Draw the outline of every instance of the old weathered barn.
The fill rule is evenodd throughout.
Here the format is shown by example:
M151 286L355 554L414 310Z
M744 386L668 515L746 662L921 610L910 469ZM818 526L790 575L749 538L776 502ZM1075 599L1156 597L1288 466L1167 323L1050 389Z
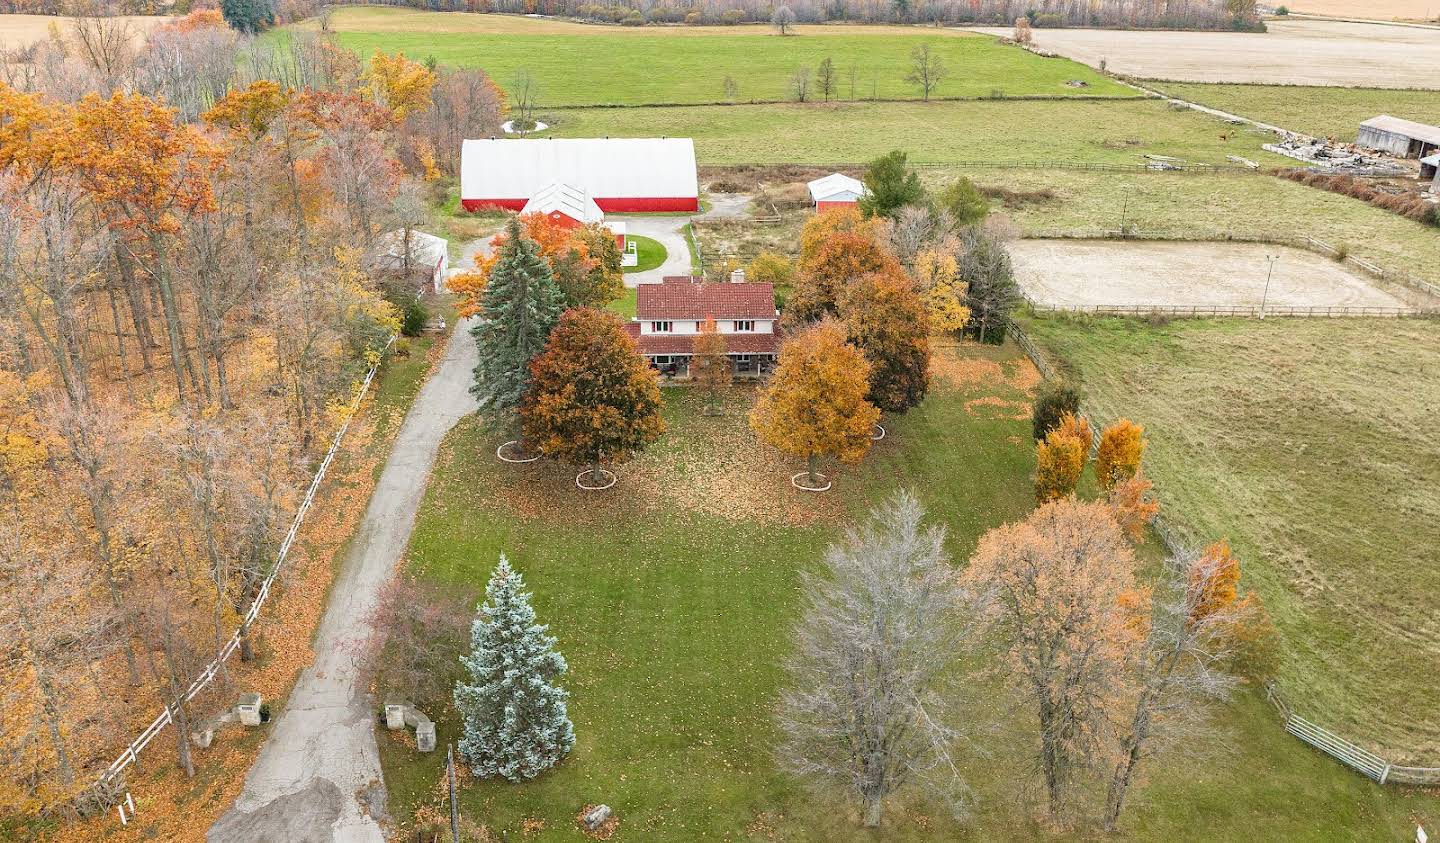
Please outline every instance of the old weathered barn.
M1361 146L1386 152L1397 157L1410 158L1423 158L1440 148L1440 128L1386 115L1382 115L1363 122L1360 127L1357 143Z
M584 195L604 212L693 212L698 210L698 183L693 141L687 138L603 139L544 139L465 140L462 147L461 182L462 205L468 210L499 208L519 211L543 191L558 184Z

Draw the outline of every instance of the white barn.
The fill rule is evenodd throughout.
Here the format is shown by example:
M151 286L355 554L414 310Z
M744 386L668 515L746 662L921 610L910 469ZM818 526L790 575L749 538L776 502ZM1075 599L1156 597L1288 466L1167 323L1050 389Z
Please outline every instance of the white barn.
M462 144L461 203L470 212L490 207L522 211L531 200L558 184L588 197L602 212L697 212L699 189L693 140L686 138L637 138L567 139L467 139Z

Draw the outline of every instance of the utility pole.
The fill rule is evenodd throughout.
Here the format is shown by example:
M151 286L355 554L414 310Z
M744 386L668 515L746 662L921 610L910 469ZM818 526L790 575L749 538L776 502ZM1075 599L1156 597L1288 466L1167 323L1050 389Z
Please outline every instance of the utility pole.
M1268 299L1268 291L1273 275L1273 270L1276 263L1279 259L1279 254L1267 254L1265 257L1269 264L1264 290L1262 294L1262 300L1259 313L1259 319L1264 321L1266 304Z
M458 827L458 806L456 800L456 793L455 770L452 744L447 744L447 768L451 819L452 843L459 843L460 839Z

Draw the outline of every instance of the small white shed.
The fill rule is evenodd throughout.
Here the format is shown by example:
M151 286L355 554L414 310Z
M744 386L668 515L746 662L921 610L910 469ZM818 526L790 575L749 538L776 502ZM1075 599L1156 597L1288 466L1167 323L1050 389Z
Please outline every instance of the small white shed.
M808 183L809 191L817 211L830 207L856 204L867 192L862 182L852 177L839 173L833 173Z
M408 258L410 270L417 278L423 277L433 293L441 292L448 267L448 241L441 237L413 229L409 230L408 244L405 229L399 229L381 234L369 263L373 269L388 272L403 272Z

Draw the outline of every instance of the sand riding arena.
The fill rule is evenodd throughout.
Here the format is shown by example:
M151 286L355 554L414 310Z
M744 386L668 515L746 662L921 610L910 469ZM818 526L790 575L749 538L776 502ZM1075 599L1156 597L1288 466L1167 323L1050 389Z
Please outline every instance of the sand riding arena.
M1078 240L1020 240L1010 246L1017 277L1026 296L1039 308L1089 311L1132 308L1162 310L1192 308L1218 315L1257 315L1263 300L1268 315L1333 315L1397 315L1408 310L1435 308L1438 302L1408 288L1384 285L1339 262L1305 250L1259 243ZM1276 256L1272 275L1269 256Z

